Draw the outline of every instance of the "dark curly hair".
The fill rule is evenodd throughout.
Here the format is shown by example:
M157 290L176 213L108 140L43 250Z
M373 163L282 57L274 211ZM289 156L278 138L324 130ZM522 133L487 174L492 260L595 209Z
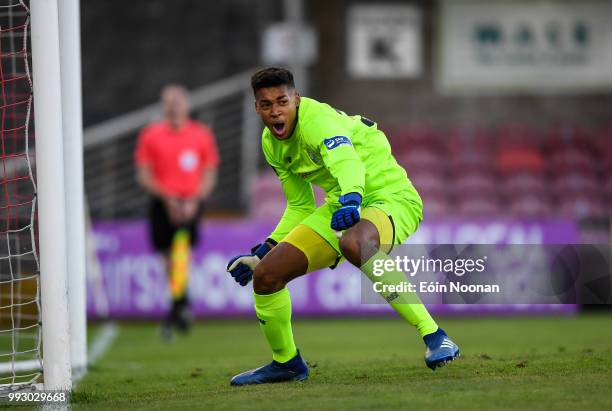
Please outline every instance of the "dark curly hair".
M254 94L260 89L270 87L275 87L285 85L290 88L295 88L295 85L292 73L287 69L279 67L267 67L257 71L257 72L252 75L251 80L251 84Z

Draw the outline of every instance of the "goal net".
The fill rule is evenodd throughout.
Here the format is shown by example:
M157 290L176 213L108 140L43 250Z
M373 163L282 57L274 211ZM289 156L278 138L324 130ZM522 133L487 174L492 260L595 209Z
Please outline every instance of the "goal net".
M42 371L41 352L40 281L36 242L36 188L33 174L34 160L33 156L32 87L29 65L29 25L30 19L28 5L22 0L4 0L0 6L0 207L0 395L40 382Z

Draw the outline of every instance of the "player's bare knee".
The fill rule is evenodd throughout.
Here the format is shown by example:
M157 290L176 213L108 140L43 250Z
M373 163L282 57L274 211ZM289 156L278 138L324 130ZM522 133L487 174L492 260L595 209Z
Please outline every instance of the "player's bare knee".
M258 264L253 273L253 282L254 288L256 292L263 291L268 291L273 285L274 281L272 277L272 273L266 268L265 264Z
M254 291L259 294L267 294L272 293L278 291L284 287L285 285L280 277L274 272L264 263L258 264L253 273L253 283Z
M340 250L343 256L354 265L358 267L362 265L375 253L379 246L377 238L372 236L364 235L364 233L358 231L348 230L342 237L339 242Z
M341 238L339 241L340 250L342 254L348 261L357 266L361 266L361 241L359 236L347 231Z

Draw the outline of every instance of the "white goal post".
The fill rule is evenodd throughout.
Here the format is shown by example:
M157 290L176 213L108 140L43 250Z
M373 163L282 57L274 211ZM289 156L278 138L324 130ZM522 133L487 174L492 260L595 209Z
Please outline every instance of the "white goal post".
M34 103L36 122L36 157L38 213L39 224L41 303L43 346L43 376L45 389L67 391L72 388L70 352L70 334L68 304L67 249L66 226L66 209L64 175L64 165L59 32L57 0L35 0L30 3Z
M67 257L70 329L71 335L71 359L73 372L78 376L83 374L87 365L86 275L86 219L83 162L83 142L80 35L80 19L79 0L59 0L60 54L62 105L63 116L65 181L67 225Z
M19 7L30 14L24 26L24 48L27 43L28 21L30 30L32 61L32 87L35 117L35 166L36 170L35 197L32 201L32 213L38 212L38 250L33 250L34 256L38 255L39 288L35 302L40 308L38 315L42 331L42 359L40 347L27 351L37 355L35 359L19 361L20 353L14 341L20 337L19 314L15 308L23 306L15 294L15 285L21 278L11 270L10 281L3 281L4 293L10 293L10 305L0 304L10 315L9 321L13 328L2 332L12 332L12 348L0 358L0 374L13 375L11 383L0 385L0 393L31 387L65 391L72 390L74 378L84 374L87 364L86 329L86 284L85 208L83 173L82 114L81 94L79 0L31 0L28 9L27 0L13 0L6 8L10 20L11 9ZM40 369L42 363L43 381L36 379L25 382L16 382L17 372ZM25 126L26 147L23 154L28 160L26 169L31 168L27 146L29 110ZM6 260L20 256L11 253L10 243ZM29 71L25 52L26 72L29 81ZM2 78L2 82L15 80ZM7 242L11 232L7 229ZM2 178L7 179L6 170ZM33 226L33 221L26 228Z
M72 388L73 371L76 376L84 374L87 364L86 311L86 274L85 219L83 165L80 33L79 0L36 0L31 3L32 25L34 96L36 114L40 235L43 348L44 389L65 390ZM46 188L53 191L54 200L49 199L49 208L58 210L52 216L53 222L45 221L44 215L49 214L40 192ZM65 255L65 267L58 261L52 263L59 265L45 267L45 247L49 247L56 256ZM39 147L41 131L49 134L49 142L59 137L54 151ZM55 122L46 129L46 125L40 126L39 113L41 109L55 115ZM61 237L45 238L42 224L57 225L47 231L53 233L63 229L63 244L57 244ZM50 187L43 188L42 174L50 180L49 175L64 182L63 190L55 183L49 182ZM39 38L33 34L39 30L46 33L39 46L45 49L46 56L37 54L41 50L33 45ZM39 89L48 89L49 96L39 97ZM44 22L36 20L37 12L45 17ZM65 214L62 228L60 221L61 211ZM40 158L41 154L47 161L46 168ZM68 315L65 322L60 323L67 311ZM48 77L36 82L39 75ZM62 203L63 196L63 210L56 209ZM59 85L59 102L57 91Z

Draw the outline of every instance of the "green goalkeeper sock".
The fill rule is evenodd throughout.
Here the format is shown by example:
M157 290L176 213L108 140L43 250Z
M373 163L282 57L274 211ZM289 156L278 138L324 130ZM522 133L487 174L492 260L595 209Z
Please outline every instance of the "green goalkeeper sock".
M391 306L395 311L412 325L416 327L421 336L427 335L437 331L438 326L429 313L427 309L416 293L408 293L410 292L399 293L381 292L380 294ZM385 285L395 285L407 281L405 274L398 271L385 271L382 276L376 276L373 274L374 270L374 261L379 259L386 260L391 258L380 250L361 267L361 271L373 282L380 282Z
M284 363L290 360L298 353L293 338L291 323L291 302L289 290L286 287L281 290L269 295L261 295L254 293L255 309L257 317L260 323L260 327L264 334L273 352L273 359L278 362Z

